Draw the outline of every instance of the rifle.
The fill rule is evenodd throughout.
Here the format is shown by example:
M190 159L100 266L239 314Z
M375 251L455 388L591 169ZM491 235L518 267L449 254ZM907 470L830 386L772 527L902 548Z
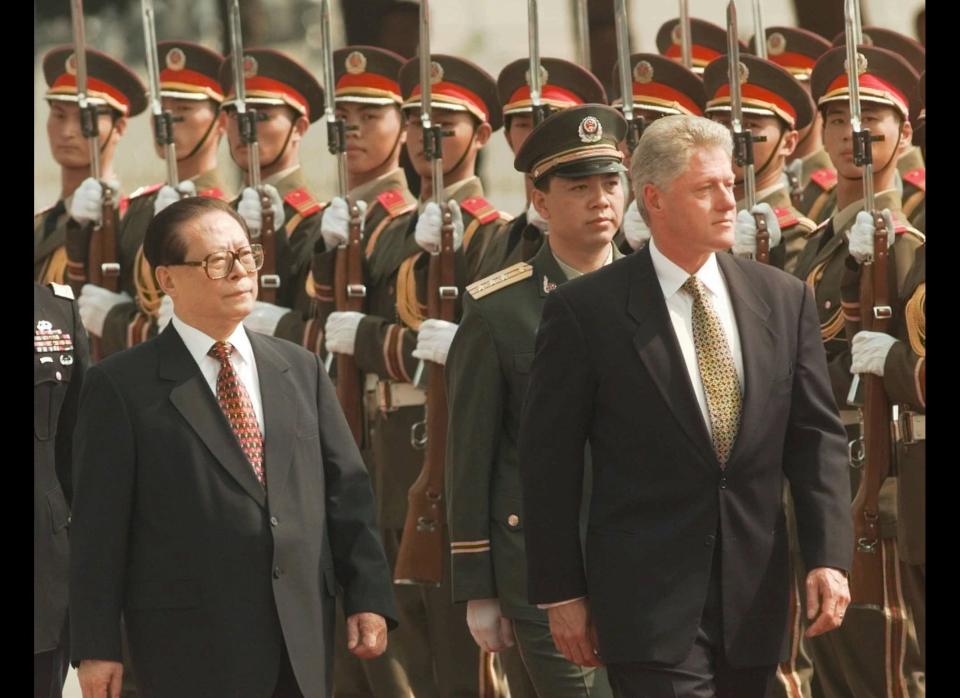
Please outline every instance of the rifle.
M535 128L549 115L549 108L542 103L543 74L540 60L539 45L538 13L537 0L528 0L528 36L529 58L528 81L532 106L533 123Z
M338 118L335 113L335 93L336 89L332 45L330 38L330 15L329 0L321 0L321 26L324 49L323 62L325 88L325 103L324 116L327 126L327 142L329 152L337 158L338 172L338 194L346 201L349 212L348 240L345 244L339 245L335 253L334 282L335 307L337 311L363 311L366 288L363 282L362 257L362 232L361 215L358 204L347 195L346 142L347 127L344 119ZM357 445L361 445L363 434L362 384L354 356L349 354L336 354L336 393ZM318 303L316 307L318 315L320 309Z
M859 407L860 438L851 443L851 465L861 470L861 478L852 506L855 547L850 577L851 604L881 608L884 604L883 569L879 531L879 492L889 467L891 455L890 434L890 406L881 378L870 374L857 374L851 386L851 396L855 396L859 382L863 382L863 404ZM854 163L863 168L864 204L874 219L875 230L873 259L864 260L860 274L860 302L863 329L885 333L892 313L888 300L887 277L888 254L886 221L876 207L873 177L872 142L879 139L862 126L858 76L860 55L858 51L860 32L858 4L856 0L845 0L845 25L850 118L853 133Z
M277 291L282 281L276 272L276 248L274 220L270 198L261 185L261 178L257 129L257 121L261 120L255 109L251 109L246 106L244 59L239 5L239 0L231 0L229 20L232 71L234 83L238 127L241 140L248 148L248 184L259 193L262 213L260 232L251 235L251 240L261 244L264 251L264 262L259 276L260 290L260 300L275 304Z
M442 365L429 361L426 412L426 452L422 470L408 492L408 506L402 538L394 572L394 582L400 584L423 584L440 586L443 575L442 569L445 519L443 497L445 448L447 421L447 405ZM429 0L422 0L420 7L420 42L421 120L426 158L431 161L433 198L442 210L441 249L430 256L428 271L428 317L453 322L455 318L455 305L459 293L454 277L453 225L449 207L443 200L442 130L431 121L431 62L429 48ZM416 440L416 424L411 439Z
M644 127L643 119L635 116L634 109L628 25L625 0L615 0L614 4L616 37L617 41L619 73L623 114L627 124L626 143L631 155L637 146Z
M692 59L692 36L688 4L688 0L679 0L679 19L681 38L681 51L682 63L687 69L692 70L693 66Z
M159 66L155 28L155 13L153 0L141 0L142 14L144 32L150 106L153 117L155 142L163 150L167 173L167 185L176 188L179 182L175 145L173 137L173 118L172 113L163 109L159 75Z
M755 36L756 55L760 58L766 60L768 59L767 44L762 14L762 9L760 0L753 0L754 37Z
M754 137L749 129L744 129L742 125L742 107L741 80L736 8L734 0L729 1L727 8L728 74L731 99L731 126L733 133L735 162L743 171L746 205L747 211L752 211L756 204L756 187L754 165L753 143L765 140L765 136ZM764 215L754 213L757 229L756 249L755 260L765 264L769 264L769 233Z

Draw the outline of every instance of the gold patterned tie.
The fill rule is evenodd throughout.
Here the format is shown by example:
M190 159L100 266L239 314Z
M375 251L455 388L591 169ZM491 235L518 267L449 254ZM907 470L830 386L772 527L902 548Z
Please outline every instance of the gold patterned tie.
M740 382L732 355L719 317L705 297L706 289L696 276L690 276L681 288L693 298L692 320L694 340L699 370L706 398L710 418L713 446L721 467L725 467L739 429L742 409L742 396Z

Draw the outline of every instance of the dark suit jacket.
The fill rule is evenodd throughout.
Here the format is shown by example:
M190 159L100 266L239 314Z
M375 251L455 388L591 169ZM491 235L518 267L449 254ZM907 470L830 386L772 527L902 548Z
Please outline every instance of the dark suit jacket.
M786 476L795 500L801 546L807 567L850 567L852 544L845 436L831 394L816 312L810 293L801 282L776 269L723 254L716 255L731 297L741 340L745 377L742 425L724 473L717 462L675 335L648 248L556 289L546 300L522 419L520 453L531 603L547 603L588 595L599 638L601 657L607 662L680 662L692 647L707 593L715 545L720 545L724 646L734 665L769 665L781 660L787 620L788 564L787 539L781 495ZM577 528L585 444L590 441L594 476L584 565Z
M319 698L330 693L334 600L337 583L343 585L345 613L370 611L396 618L389 568L375 527L373 499L366 470L318 357L286 341L248 332L258 367L265 423L266 494L259 485L209 386L173 326L156 338L108 358L87 372L75 438L75 484L71 591L71 659L120 659L119 618L123 612L139 691L147 697L268 697L275 683L284 642L305 698Z

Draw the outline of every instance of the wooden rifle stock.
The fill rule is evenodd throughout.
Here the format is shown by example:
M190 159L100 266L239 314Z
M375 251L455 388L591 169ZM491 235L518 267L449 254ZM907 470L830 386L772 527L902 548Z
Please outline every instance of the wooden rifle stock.
M755 214L755 219L757 227L756 246L756 253L755 257L756 261L765 264L769 264L769 233L765 216L759 214Z
M350 213L348 240L347 245L342 245L336 250L334 275L335 301L337 311L349 311L362 312L366 290L363 283L362 260L362 229L359 209L355 202L347 200ZM349 354L336 354L336 390L339 402L358 446L362 443L363 435L362 388L359 372L354 356Z
M879 524L879 492L888 471L891 457L890 406L881 377L870 374L861 374L864 396L861 411L862 469L858 489L852 504L854 536L854 552L850 580L851 604L882 607L884 603L883 567ZM890 315L887 286L888 281L887 270L888 256L886 223L881 215L874 213L876 232L873 264L863 264L861 268L860 289L861 316L864 330L886 332Z
M403 533L394 573L394 582L402 584L440 584L443 576L443 554L445 519L445 506L443 500L445 446L448 414L444 380L444 366L429 361L426 406L426 422L427 438L425 459L420 473L408 492L408 506ZM428 317L441 320L455 321L457 291L454 276L453 226L449 208L444 205L441 235L441 251L430 256L428 272Z
M259 278L260 287L259 292L259 300L270 303L276 304L277 289L279 288L280 282L276 267L276 238L274 224L274 217L270 198L264 190L260 190L260 200L262 213L260 239L264 252L264 259Z
M93 227L90 237L87 261L87 281L116 293L119 289L119 264L117 258L117 252L115 218L115 209L112 190L103 184L104 194L100 224ZM92 360L96 361L101 358L100 336L89 334L90 348Z

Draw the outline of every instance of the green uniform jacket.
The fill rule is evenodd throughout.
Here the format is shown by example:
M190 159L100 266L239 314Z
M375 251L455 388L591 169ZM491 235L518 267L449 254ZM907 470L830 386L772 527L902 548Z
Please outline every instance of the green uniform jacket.
M445 485L451 546L451 571L454 602L497 597L507 618L542 619L545 614L527 601L527 576L520 475L517 449L521 410L526 391L541 311L548 293L567 279L547 245L543 245L529 264L519 263L471 286L465 299L463 318L449 352L445 373L450 417L447 438Z
M467 284L483 277L482 268L484 259L496 237L503 231L503 225L510 221L510 216L494 208L484 197L482 185L478 177L471 177L455 190L453 197L461 207L464 226L464 238L462 250L465 259Z
M526 211L504 224L501 230L497 232L482 260L479 272L481 279L518 262L530 260L540 249L543 241L543 233L535 226L528 223Z
M800 203L797 207L801 214L813 220L818 224L822 223L831 217L836 207L836 194L837 174L825 150L821 150L813 160L820 166L809 171L807 182L800 198Z
M810 182L813 172L824 169L833 169L832 162L822 146L820 149L799 160L800 165L795 165L796 160L790 162L785 172L785 177L791 199L796 198L798 202L802 202L804 191Z
M809 236L817 227L815 222L804 216L792 205L788 188L780 187L766 195L759 203L768 203L777 215L782 235L781 244L770 250L770 263L775 266L788 272L792 272L798 258ZM745 202L741 201L737 204L738 210L745 208Z
M925 164L919 147L914 147L898 160L897 169L902 185L902 192L903 212L912 226L925 233Z

